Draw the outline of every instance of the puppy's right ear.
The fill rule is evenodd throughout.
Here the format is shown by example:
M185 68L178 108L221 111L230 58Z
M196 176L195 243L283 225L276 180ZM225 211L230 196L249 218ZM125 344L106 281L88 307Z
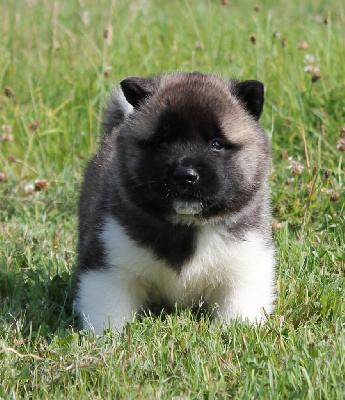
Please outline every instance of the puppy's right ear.
M137 77L130 77L123 80L120 84L125 97L128 102L135 108L145 101L145 99L151 96L158 90L160 78L158 77L143 78Z

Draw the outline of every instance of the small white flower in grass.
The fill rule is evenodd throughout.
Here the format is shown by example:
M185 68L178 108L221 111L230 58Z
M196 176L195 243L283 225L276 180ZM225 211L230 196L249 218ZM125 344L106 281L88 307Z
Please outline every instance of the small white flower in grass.
M298 49L303 50L309 49L308 48L308 43L305 41L299 41L297 45Z
M32 183L27 183L24 187L24 192L26 193L30 193L34 192L35 188L35 185Z
M13 141L14 139L14 137L12 133L12 127L9 125L2 125L2 129L1 140L6 141Z
M8 133L12 133L12 126L10 125L2 125L2 130L5 134L5 132Z
M297 156L297 160L294 160L293 157L289 157L288 160L290 164L291 165L287 166L287 169L290 169L292 175L297 175L301 174L304 168L304 167L300 162L301 159L300 156Z
M304 58L304 63L307 64L313 63L315 62L315 58L314 56L310 54L306 54Z
M308 73L312 73L317 74L319 73L319 67L318 67L314 65L311 64L304 67L304 72Z
M304 68L304 72L318 74L320 70L319 65L319 58L316 59L313 55L307 54L306 55L304 58L304 64L306 64L306 66Z
M341 138L337 143L335 147L340 151L345 151L345 138Z

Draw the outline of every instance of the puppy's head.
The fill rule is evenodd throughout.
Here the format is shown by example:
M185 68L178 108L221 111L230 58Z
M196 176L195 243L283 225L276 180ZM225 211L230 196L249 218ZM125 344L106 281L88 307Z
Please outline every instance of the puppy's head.
M269 161L267 140L258 123L264 103L264 92L262 83L255 81L236 82L210 75L192 73L148 78L128 78L121 82L122 91L129 104L133 106L133 112L125 119L117 137L117 153L122 183L129 197L136 205L153 214L177 223L199 223L239 212L266 181Z

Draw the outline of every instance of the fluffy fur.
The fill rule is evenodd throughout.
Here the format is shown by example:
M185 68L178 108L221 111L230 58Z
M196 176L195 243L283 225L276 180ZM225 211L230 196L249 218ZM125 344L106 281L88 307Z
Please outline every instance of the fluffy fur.
M274 250L271 237L268 180L270 161L267 139L258 123L263 107L263 85L256 81L239 82L210 75L193 73L166 75L150 78L126 78L114 92L105 115L103 134L99 150L90 162L86 172L81 194L79 217L78 274L76 293L76 306L86 328L101 334L104 328L119 329L145 305L154 302L191 306L201 301L213 312L212 317L227 321L238 316L251 321L260 320L263 315L263 307L268 314L272 311L274 298Z

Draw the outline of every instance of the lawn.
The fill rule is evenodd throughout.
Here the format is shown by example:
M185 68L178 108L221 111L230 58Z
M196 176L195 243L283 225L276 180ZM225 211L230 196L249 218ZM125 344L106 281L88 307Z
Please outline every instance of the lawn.
M345 266L344 168L345 132L345 8L339 0L272 1L170 0L70 0L1 0L0 6L0 398L98 399L113 398L211 399L216 398L255 399L343 399L345 395L345 327L344 308ZM203 312L178 309L156 315L147 314L141 321L127 326L122 335L107 334L102 342L84 335L73 312L73 273L76 260L76 242L78 190L86 162L96 147L106 93L117 82L128 76L144 76L176 70L210 72L241 79L259 79L265 83L266 101L262 123L271 141L273 161L271 180L274 237L277 249L277 307L265 326L254 326L236 321L226 328L212 324Z

